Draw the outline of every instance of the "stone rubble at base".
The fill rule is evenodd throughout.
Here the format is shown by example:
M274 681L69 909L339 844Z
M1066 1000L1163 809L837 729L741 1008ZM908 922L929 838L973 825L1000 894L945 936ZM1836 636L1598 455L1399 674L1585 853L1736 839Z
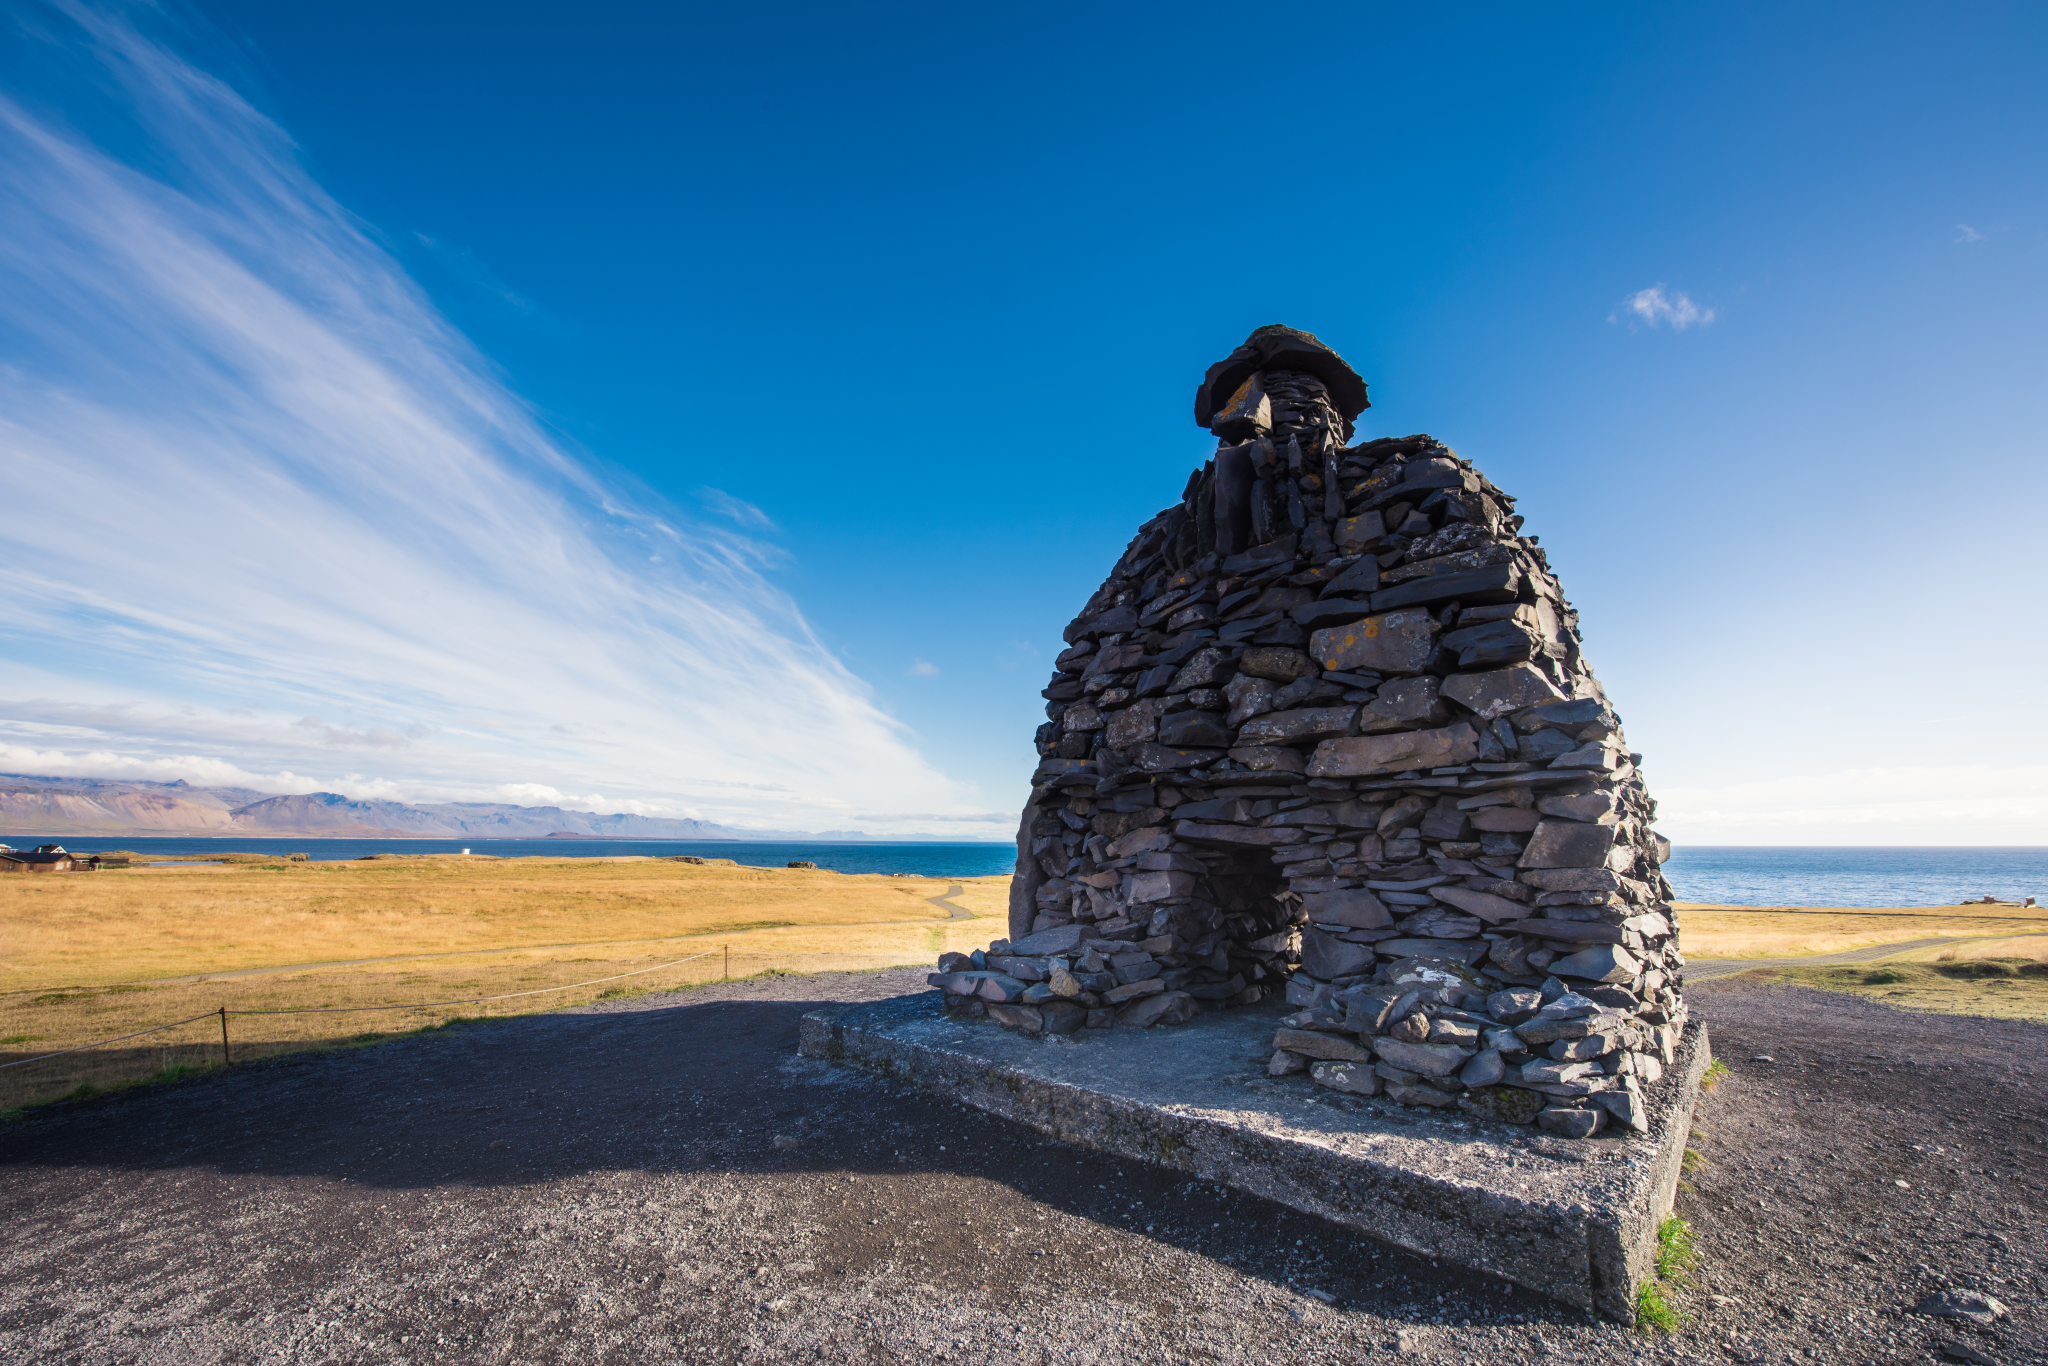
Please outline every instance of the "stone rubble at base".
M1203 381L1196 416L1222 443L1176 504L1149 521L1063 636L1021 831L1008 938L938 963L946 1008L1034 1034L1167 1024L1283 992L1291 1005L1268 1071L1313 1085L1588 1137L1609 1124L1643 1128L1642 1087L1660 1078L1684 1023L1683 965L1651 802L1616 715L1582 656L1576 616L1509 496L1432 437L1420 435L1346 445L1367 389L1329 347L1290 328L1262 328Z

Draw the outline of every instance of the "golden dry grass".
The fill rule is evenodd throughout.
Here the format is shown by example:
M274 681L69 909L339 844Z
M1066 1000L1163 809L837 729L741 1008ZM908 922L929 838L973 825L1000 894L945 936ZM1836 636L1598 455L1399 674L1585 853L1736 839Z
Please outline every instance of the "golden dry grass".
M561 986L643 969L704 952L710 956L613 983L483 1004L325 1015L230 1016L230 1037L238 1059L421 1028L449 1019L557 1009L612 993L661 989L710 980L730 972L849 970L931 961L942 951L975 947L1002 933L1009 878L935 879L630 860L390 858L353 863L250 864L10 878L0 889L0 1061L34 1056L221 1007L231 1011L419 1003ZM0 1111L92 1086L130 1081L169 1067L219 1062L221 1028L217 1017L126 1044L0 1071ZM959 920L925 900L959 885L955 903L999 918Z
M2048 937L2030 937L1975 941L1958 945L1909 951L1890 961L1919 962L1950 962L1984 960L2039 963L2048 962Z
M1938 906L1872 910L1813 907L1752 908L1682 903L1676 904L1686 957L1694 959L1776 958L1825 953L1926 938L1975 936L1994 937L2048 930L2048 910L2002 906L1968 907Z
M0 882L0 992L60 984L99 985L272 966L400 955L651 940L790 927L927 924L949 916L926 901L958 882L975 893L988 879L953 880L677 863L657 859L443 858L426 857L333 863L272 863L222 867L118 870L76 875L14 876Z
M2048 978L2039 959L1960 959L1931 963L1903 961L1835 966L1759 968L1742 974L1745 978L1788 983L1863 996L1894 1007L1932 1012L2048 1022ZM1981 976L1953 975L1988 966L2014 975Z
M949 899L978 916L993 917L998 920L1007 920L1011 879L1008 875L962 880L962 893ZM994 934L1003 933L999 928Z

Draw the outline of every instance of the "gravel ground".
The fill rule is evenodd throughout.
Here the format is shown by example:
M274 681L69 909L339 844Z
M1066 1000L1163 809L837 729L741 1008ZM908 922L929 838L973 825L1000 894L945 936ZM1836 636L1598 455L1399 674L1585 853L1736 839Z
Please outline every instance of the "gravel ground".
M920 989L918 972L735 983L454 1030L357 1051L277 1060L183 1084L63 1106L0 1130L0 1358L68 1362L719 1362L856 1361L1273 1363L1620 1361L1922 1362L2046 1360L2042 1026L1900 1012L1853 997L1727 980L1690 991L1732 1073L1701 1105L1695 1190L1680 1197L1702 1253L1670 1338L1603 1325L1530 1294L1386 1248L1269 1203L1056 1143L949 1103L795 1057L796 1019L814 1004ZM1912 1306L1943 1286L1987 1290L2012 1311L1991 1328L1928 1318Z

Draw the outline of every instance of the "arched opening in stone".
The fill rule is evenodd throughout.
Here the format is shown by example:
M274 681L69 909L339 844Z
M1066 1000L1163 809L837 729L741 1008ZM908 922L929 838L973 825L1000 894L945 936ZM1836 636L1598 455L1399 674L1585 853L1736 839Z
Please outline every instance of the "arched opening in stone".
M1153 994L1179 994L1211 1007L1248 1004L1279 993L1291 968L1302 901L1288 886L1274 837L1253 825L1292 803L1287 786L1190 794L1172 780L1129 775L1106 794L1084 787L1044 791L1033 801L1020 834L1019 878L1013 888L1013 951L990 959L1026 979L1043 970L1033 959L1052 954L1077 976L1082 1006L1119 1009Z
M1282 992L1290 967L1301 899L1291 893L1270 849L1199 846L1185 856L1206 867L1186 899L1165 905L1167 933L1175 944L1160 946L1170 959L1178 948L1188 974L1181 987L1195 997L1227 1005L1244 1005Z

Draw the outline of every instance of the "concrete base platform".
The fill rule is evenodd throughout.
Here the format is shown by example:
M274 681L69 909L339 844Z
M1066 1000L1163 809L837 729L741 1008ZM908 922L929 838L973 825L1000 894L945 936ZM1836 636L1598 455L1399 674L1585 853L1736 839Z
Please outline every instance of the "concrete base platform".
M1647 1089L1649 1132L1580 1140L1329 1091L1300 1076L1272 1079L1264 1071L1282 1007L1266 1006L1204 1014L1186 1025L1033 1038L994 1025L948 1019L937 991L810 1013L801 1024L803 1055L871 1069L1077 1143L1180 1170L1352 1227L1375 1239L1502 1278L1619 1321L1633 1321L1636 1289L1652 1272L1656 1230L1671 1209L1699 1082L1710 1058L1703 1024L1690 1024L1663 1081Z

